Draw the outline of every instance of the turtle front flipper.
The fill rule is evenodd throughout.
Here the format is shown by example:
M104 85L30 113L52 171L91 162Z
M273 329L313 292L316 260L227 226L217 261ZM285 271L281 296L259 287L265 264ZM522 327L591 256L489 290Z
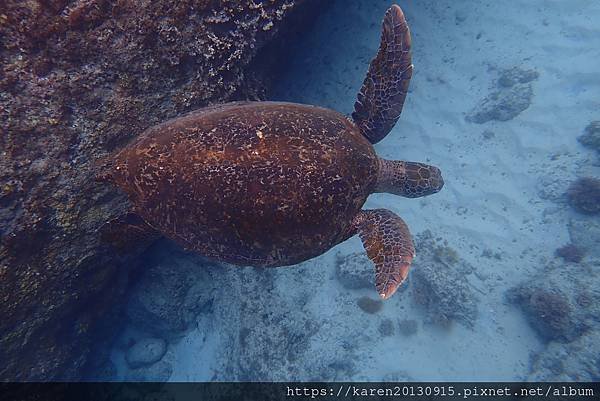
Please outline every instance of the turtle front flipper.
M368 256L375 265L376 289L382 299L387 299L396 292L397 288L406 280L411 263L415 255L415 249L407 224L398 216L387 209L376 209L372 210L364 210L358 213L353 222L354 229L359 234Z
M105 223L98 230L103 241L113 247L117 252L122 253L128 250L135 249L141 249L146 248L156 240L161 237L161 234L153 228L137 214L132 212L128 212Z
M355 110L352 115L353 120L367 139L374 144L383 139L391 130L400 116L408 89L413 67L411 63L411 41L409 29L403 13L399 6L393 5L387 10L383 22L380 46L377 55L372 61L354 106Z

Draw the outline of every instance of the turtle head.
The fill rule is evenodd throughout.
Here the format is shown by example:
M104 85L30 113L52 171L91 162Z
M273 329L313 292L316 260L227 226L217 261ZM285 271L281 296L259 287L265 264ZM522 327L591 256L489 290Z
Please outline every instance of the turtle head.
M420 197L430 195L438 192L442 189L444 182L440 169L434 166L416 162L395 161L380 159L378 177L375 192L383 192L390 193L410 198Z

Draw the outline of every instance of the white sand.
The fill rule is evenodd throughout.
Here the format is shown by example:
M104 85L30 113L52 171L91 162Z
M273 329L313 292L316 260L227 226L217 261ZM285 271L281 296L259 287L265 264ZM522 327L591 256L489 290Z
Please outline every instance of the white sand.
M419 332L413 337L379 337L376 327L383 317L425 320L423 312L407 295L399 294L386 303L380 315L367 315L355 306L355 299L363 295L375 296L374 291L344 289L334 278L334 253L349 254L363 249L356 237L298 268L277 270L276 283L280 298L295 297L308 288L311 294L306 306L322 329L309 341L309 351L318 356L333 353L350 331L358 349L355 355L356 373L343 379L378 380L393 372L418 380L519 380L528 374L530 354L544 347L518 310L504 302L504 291L544 268L556 249L569 241L566 225L571 212L566 204L540 198L541 180L560 193L583 165L590 165L595 156L575 141L589 121L600 118L600 78L600 2L583 0L565 1L514 0L503 5L496 1L461 2L447 1L401 1L412 31L414 75L401 120L385 140L375 146L380 157L428 162L441 168L446 184L442 192L430 197L410 200L390 195L371 195L366 208L386 207L402 216L415 234L427 229L443 239L478 270L467 279L480 290L479 317L473 330L456 323L449 331L419 323ZM380 23L389 1L339 1L323 15L301 49L290 72L272 98L326 106L350 114L369 61L379 45ZM505 122L469 123L463 118L494 86L499 70L516 66L538 70L539 78L533 82L534 96L531 106L515 118ZM200 331L194 331L178 344L170 345L169 358L175 369L171 380L209 380L218 367L219 330L233 330L229 327L212 330L204 342L198 340ZM500 253L500 260L481 256L484 250ZM492 130L494 137L486 141L481 133ZM289 311L291 315L303 313L301 309Z

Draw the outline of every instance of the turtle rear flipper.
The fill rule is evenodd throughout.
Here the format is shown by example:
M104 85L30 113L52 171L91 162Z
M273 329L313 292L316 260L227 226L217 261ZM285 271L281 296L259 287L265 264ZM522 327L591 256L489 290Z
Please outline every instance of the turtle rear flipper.
M144 221L140 216L133 212L129 212L104 223L99 229L101 239L121 253L125 253L126 250L135 249L141 249L146 248L156 240L161 237L161 234Z
M393 5L387 10L383 22L380 46L377 55L372 61L361 89L357 96L352 117L355 123L367 139L374 144L383 139L391 130L400 116L412 74L411 55L410 51L411 41L409 29L403 13L399 6Z
M382 299L387 299L394 294L399 286L406 280L410 266L415 255L415 248L408 227L402 219L391 211L384 209L362 210L354 219L353 224L362 241L368 256L375 265L376 289Z

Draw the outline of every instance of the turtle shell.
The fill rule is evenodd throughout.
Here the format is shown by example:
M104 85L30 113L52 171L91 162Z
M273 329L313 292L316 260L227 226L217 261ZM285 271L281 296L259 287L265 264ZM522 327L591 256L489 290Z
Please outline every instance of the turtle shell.
M214 259L240 265L279 266L298 263L321 254L350 236L350 224L376 184L378 164L373 147L352 122L338 112L313 106L278 102L245 102L220 105L199 110L148 129L115 157L112 178L127 194L136 212L151 226L187 248Z

